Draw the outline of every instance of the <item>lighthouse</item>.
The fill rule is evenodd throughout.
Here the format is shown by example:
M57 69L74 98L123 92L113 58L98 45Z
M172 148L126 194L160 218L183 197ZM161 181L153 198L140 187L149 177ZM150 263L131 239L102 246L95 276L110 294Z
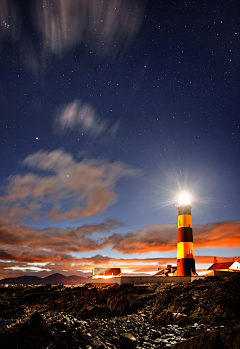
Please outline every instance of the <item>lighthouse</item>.
M194 249L192 227L192 220L191 213L190 196L187 194L180 194L178 201L178 229L177 252L177 276L190 276L195 274L195 262Z

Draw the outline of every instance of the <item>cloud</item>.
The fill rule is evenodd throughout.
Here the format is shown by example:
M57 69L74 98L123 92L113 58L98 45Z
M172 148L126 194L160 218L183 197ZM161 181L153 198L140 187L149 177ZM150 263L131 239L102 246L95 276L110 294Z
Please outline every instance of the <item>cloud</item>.
M156 224L151 226L146 226L141 230L130 232L123 236L116 233L108 238L108 242L113 245L113 249L125 254L157 252L163 252L174 251L176 250L177 236L177 224ZM193 229L194 243L195 249L206 248L217 248L215 247L233 248L240 247L240 221L231 221L227 222L211 223L203 225L196 225Z
M65 229L56 227L51 228L37 229L30 228L19 222L15 222L13 223L11 219L8 220L0 217L0 245L5 246L11 246L15 248L22 248L23 246L27 246L27 252L33 254L37 251L46 250L54 253L87 252L102 249L109 245L107 241L107 235L109 235L111 230L117 227L123 227L122 223L111 219L107 219L102 223L97 224L85 225L75 228L66 227ZM95 233L94 238L92 235Z
M222 247L229 248L240 247L240 221L231 221L215 223L211 223L204 225L196 226L194 230L194 239L195 243L198 248L215 247Z
M109 246L123 254L159 252L158 253L176 251L177 235L174 225L154 225L151 237L151 226L146 227L141 231L128 233L124 236L112 232L112 230L118 227L124 227L123 223L110 219L105 220L103 223L79 226L78 228L73 228L69 227L64 229L56 227L52 228L36 229L26 227L23 223L0 217L0 245L5 249L0 252L0 259L11 259L12 252L8 252L12 249L16 252L16 248L25 250L21 257L28 258L23 260L28 262L39 261L43 262L52 261L51 256L62 255L61 260L69 258L67 254L73 252L86 252L103 249ZM202 248L226 247L231 248L240 248L240 221L234 222L226 222L211 224L211 230L209 225L197 226L196 232L194 236L195 250L200 252ZM89 264L89 262L103 265L112 263L112 258L105 256L97 255L94 257L82 259L82 262ZM158 257L158 264L165 264L165 258ZM123 262L136 263L136 259L124 259ZM21 261L18 250L16 261ZM201 257L198 257L198 263L204 263L206 262L200 261ZM148 263L155 259L148 258ZM207 263L212 263L212 256L210 261L209 259ZM122 258L114 261L122 262ZM23 249L23 246L28 247Z
M157 273L158 267L165 268L167 264L176 265L176 258L137 258L130 259L128 258L113 258L101 255L97 255L90 257L77 258L69 254L61 253L56 253L45 251L30 251L26 248L20 248L6 247L0 247L0 279L8 276L18 276L23 274L37 274L42 277L57 272L63 273L68 275L75 274L80 274L87 273L87 275L91 274L92 268L95 267L121 267L123 273ZM200 265L204 263L208 266L212 265L213 257L211 256L196 256L196 263ZM218 261L221 262L229 261L231 258L223 257L218 257Z
M61 132L65 132L69 130L74 131L93 136L97 136L102 134L107 131L109 135L114 135L118 129L119 123L111 125L105 120L101 120L97 115L96 111L89 103L83 103L81 100L77 99L66 106L58 110L55 117L55 128Z
M36 26L43 38L43 48L46 53L50 52L56 55L60 56L65 52L80 44L90 51L100 56L106 56L109 54L115 54L122 50L132 42L140 28L144 12L142 4L138 1L114 0L109 1L107 0L89 0L53 0L50 2L47 0L42 0L41 2L35 1L34 14Z
M2 262L9 263L11 259L11 263L16 262L32 263L38 264L42 263L44 266L52 264L53 265L63 265L67 268L73 267L73 271L80 266L82 270L91 270L92 267L97 266L107 267L110 266L120 266L124 268L129 269L140 268L145 265L152 268L156 269L156 265L163 265L176 263L176 258L135 258L131 259L127 258L116 258L105 256L99 254L91 257L86 257L78 258L71 255L72 254L50 252L43 250L37 251L29 250L29 248L19 248L14 247L4 246L0 248L0 259ZM204 259L209 257L200 257L202 261ZM212 257L210 257L210 262L212 261Z
M81 46L85 52L94 57L106 58L110 61L115 59L117 55L127 49L133 41L140 29L144 15L145 6L142 1L134 0L130 2L126 0L66 0L40 0L42 1L33 0L29 3L27 14L21 2L12 0L2 0L0 3L0 49L3 49L4 43L10 40L16 45L14 48L14 56L18 50L19 54L26 69L36 76L45 69L51 60L51 56L61 57L68 52L79 46ZM34 35L32 39L25 33L31 31Z
M147 253L155 251L161 252L165 252L172 251L176 250L177 228L176 224L154 224L156 225L146 226L141 230L128 232L125 236L116 233L109 237L109 243L113 245L113 249L126 254L141 253Z
M17 5L14 1L10 0L1 0L0 5L0 33L1 43L4 42L4 39L9 39L9 38L14 41L18 40L20 35L21 21L20 11Z
M11 217L19 217L23 215L29 215L31 218L48 217L55 222L61 219L77 219L81 217L89 217L101 212L105 211L107 207L118 200L114 191L114 187L117 181L121 178L135 176L137 171L120 162L110 163L104 161L85 159L79 162L74 160L72 156L60 149L50 152L40 151L29 156L22 161L22 164L33 170L43 171L42 175L36 174L31 172L24 175L16 175L9 178L4 194L0 199L0 210Z
M42 263L42 264L55 262L56 263L71 263L75 261L77 259L70 255L63 253L65 254L58 254L50 252L44 251L32 251L34 250L29 251L29 248L20 248L22 249L6 246L2 246L0 249L0 260L8 261L6 263L20 262L31 263Z

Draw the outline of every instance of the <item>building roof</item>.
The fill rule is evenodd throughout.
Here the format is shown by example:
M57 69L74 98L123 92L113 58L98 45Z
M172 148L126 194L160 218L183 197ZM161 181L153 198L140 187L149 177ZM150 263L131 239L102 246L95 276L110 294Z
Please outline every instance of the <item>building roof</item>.
M235 262L231 261L230 262L218 263L216 263L212 265L207 269L209 270L216 270L229 269L232 265Z

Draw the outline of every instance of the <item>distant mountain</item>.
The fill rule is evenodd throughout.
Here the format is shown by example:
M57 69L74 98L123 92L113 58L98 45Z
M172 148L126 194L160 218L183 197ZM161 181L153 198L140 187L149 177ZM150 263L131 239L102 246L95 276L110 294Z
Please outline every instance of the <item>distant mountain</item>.
M88 277L72 275L73 276L65 276L59 273L55 273L44 278L42 278L35 276L25 276L13 278L5 278L0 280L0 285L7 285L5 284L14 285L28 285L51 284L58 285L56 284L72 285L76 285L81 284L86 282L87 278Z

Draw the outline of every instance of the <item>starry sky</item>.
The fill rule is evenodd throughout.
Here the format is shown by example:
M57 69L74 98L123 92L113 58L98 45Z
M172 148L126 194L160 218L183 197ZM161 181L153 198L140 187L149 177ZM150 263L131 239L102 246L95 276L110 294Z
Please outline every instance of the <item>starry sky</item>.
M240 6L237 0L226 1L116 0L0 0L0 130L1 134L0 169L0 278L25 274L45 276L57 271L67 275L89 273L93 266L120 266L125 273L155 273L158 267L176 263L177 223L177 197L183 190L191 193L193 229L197 270L211 266L214 255L222 262L240 255L240 180Z

